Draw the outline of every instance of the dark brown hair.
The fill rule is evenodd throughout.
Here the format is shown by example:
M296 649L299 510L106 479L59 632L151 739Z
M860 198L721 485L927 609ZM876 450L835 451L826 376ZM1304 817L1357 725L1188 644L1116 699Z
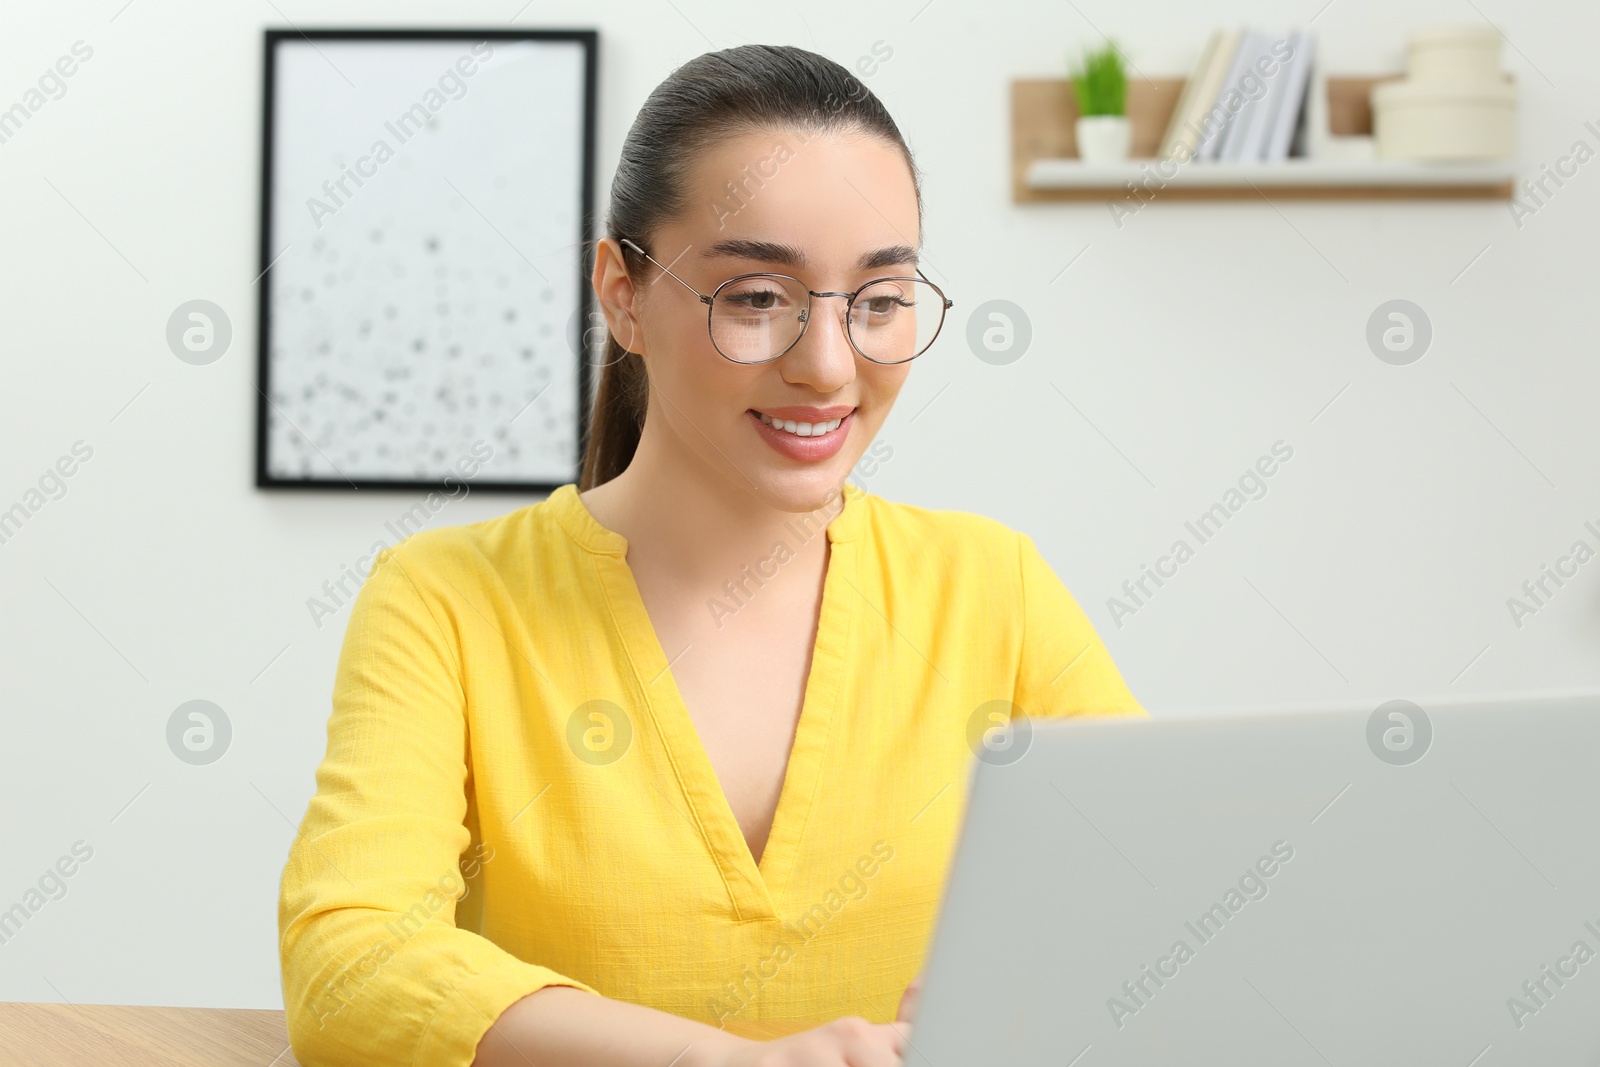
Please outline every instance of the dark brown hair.
M710 147L727 137L765 129L797 129L812 133L847 131L877 135L900 149L911 172L921 218L920 177L904 137L879 99L842 65L799 47L751 44L704 54L679 67L649 95L625 139L612 183L605 229L608 238L627 238L655 254L651 241L660 227L688 213L687 178L694 163ZM593 411L584 446L579 488L585 490L613 479L630 464L640 439L650 390L642 358L629 352L608 330ZM637 287L652 268L646 259L624 246L624 262Z

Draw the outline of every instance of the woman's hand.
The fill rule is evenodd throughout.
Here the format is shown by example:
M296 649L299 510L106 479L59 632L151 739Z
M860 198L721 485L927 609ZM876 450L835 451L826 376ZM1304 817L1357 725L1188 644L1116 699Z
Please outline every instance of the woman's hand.
M899 1067L904 1057L903 1051L912 1028L923 977L920 972L905 990L897 1008L896 1022L892 1024L872 1024L859 1017L846 1017L787 1038L745 1045L717 1060L717 1067L880 1067Z
M874 1024L858 1016L847 1016L793 1035L775 1040L750 1042L728 1053L718 1060L717 1067L900 1067L909 1023L903 1022Z
M896 1020L909 1025L914 1019L922 984L922 973L919 973L904 992L897 1010Z

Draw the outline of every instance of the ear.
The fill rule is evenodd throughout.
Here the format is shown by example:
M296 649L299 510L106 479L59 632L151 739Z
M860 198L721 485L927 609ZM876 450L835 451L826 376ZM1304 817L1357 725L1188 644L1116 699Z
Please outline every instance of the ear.
M597 247L592 282L610 333L626 350L645 356L644 332L634 309L638 293L626 269L621 245L614 239L609 237L601 240Z

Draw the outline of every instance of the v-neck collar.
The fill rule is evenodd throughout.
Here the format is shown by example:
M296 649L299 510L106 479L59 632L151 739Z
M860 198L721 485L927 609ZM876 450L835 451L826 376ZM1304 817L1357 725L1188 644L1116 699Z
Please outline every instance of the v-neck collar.
M864 491L846 482L843 507L826 528L829 550L816 636L801 707L776 809L759 864L755 861L692 720L626 560L627 538L600 525L582 502L574 484L556 489L545 502L567 533L590 552L642 698L640 702L664 748L693 822L719 870L737 919L775 918L799 857L805 829L821 784L829 737L842 684L857 604L857 543L864 526ZM790 524L789 533L796 540L808 539L805 528Z
M582 501L575 484L569 483L557 487L539 507L555 518L569 536L591 552L625 558L629 543L624 536L601 525ZM859 539L865 527L866 491L847 481L843 488L844 505L827 526L827 534L832 544Z

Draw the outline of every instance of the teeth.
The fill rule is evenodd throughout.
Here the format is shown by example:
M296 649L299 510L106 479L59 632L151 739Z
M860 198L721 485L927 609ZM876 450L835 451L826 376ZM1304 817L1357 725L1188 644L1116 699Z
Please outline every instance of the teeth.
M823 435L837 429L844 419L840 418L817 423L799 422L792 420L776 420L763 413L757 412L762 422L771 427L802 437Z

